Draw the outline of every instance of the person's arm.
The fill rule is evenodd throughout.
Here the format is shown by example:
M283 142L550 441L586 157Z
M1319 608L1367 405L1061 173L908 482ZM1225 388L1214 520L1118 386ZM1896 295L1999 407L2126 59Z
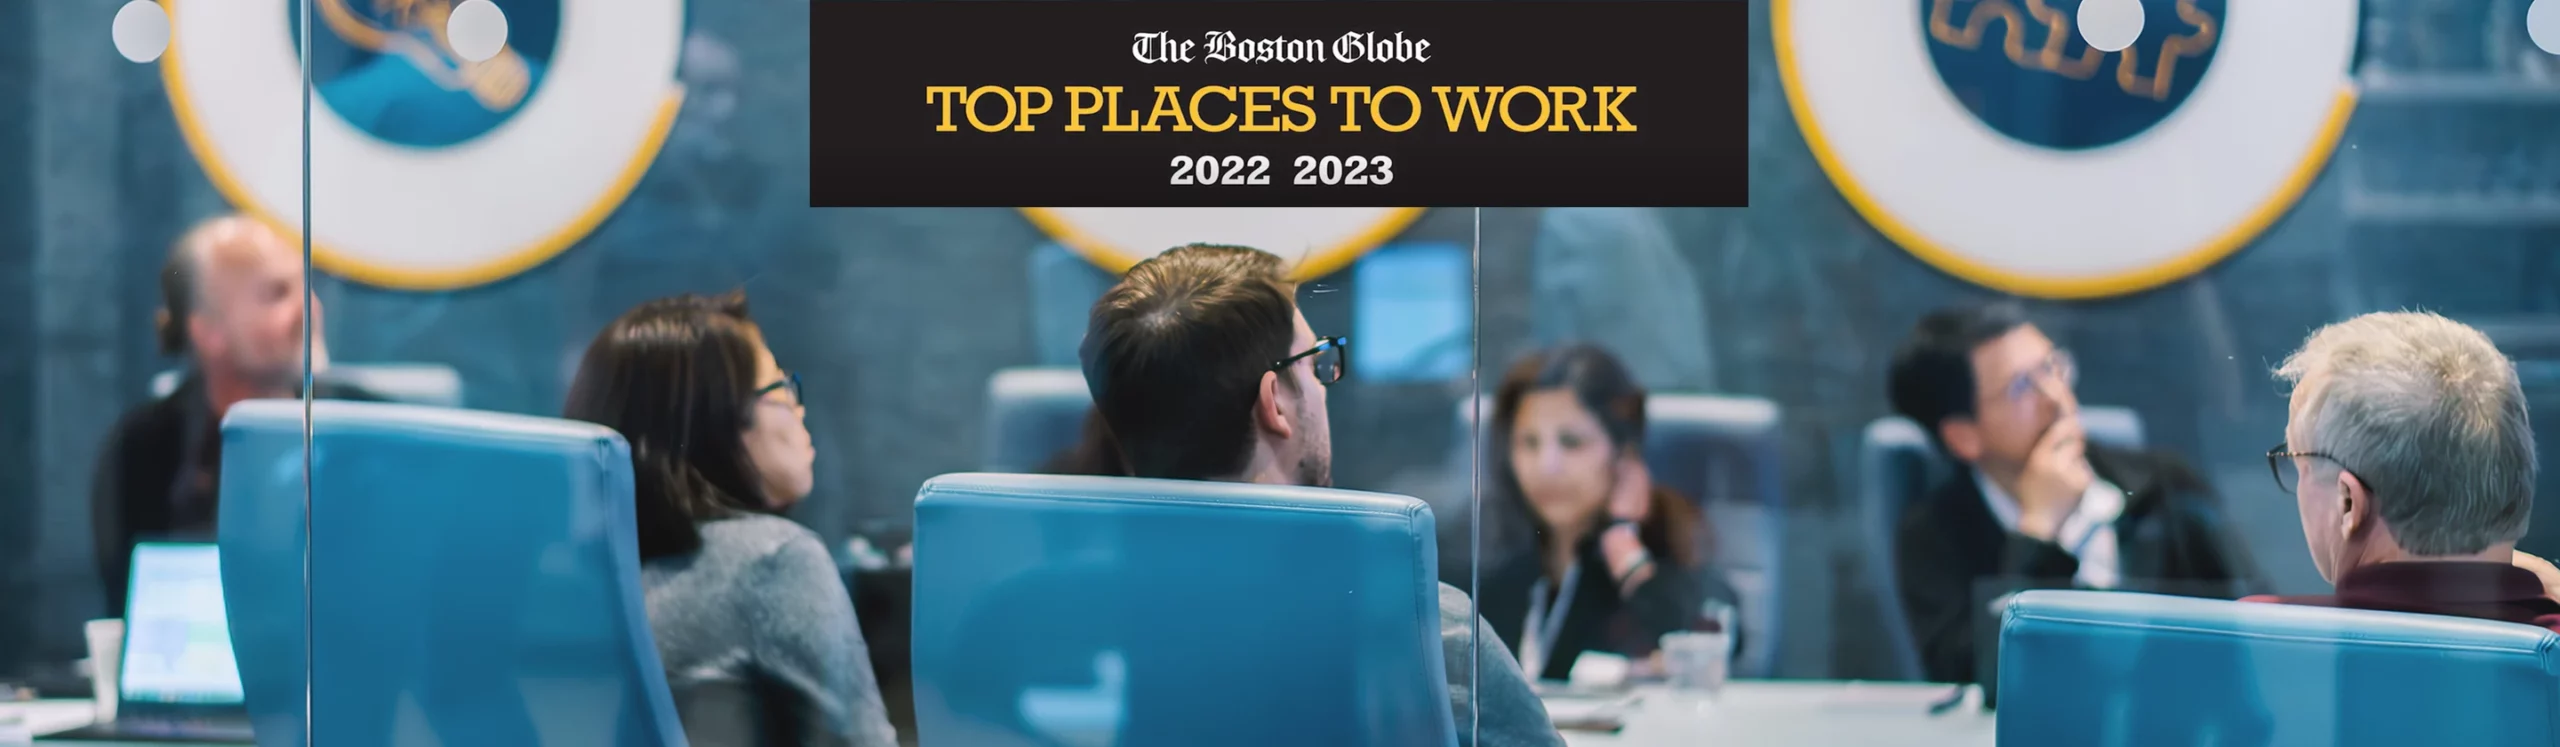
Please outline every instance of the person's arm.
M778 709L790 722L781 726L797 735L797 744L895 747L898 743L879 692L867 648L849 596L828 553L812 535L792 539L762 560L752 577L746 614L755 633L752 651L760 670L776 687L772 690L788 700Z
M2003 534L1999 575L1988 579L1974 579L1954 559L1965 555L1930 522L1908 523L1900 533L1896 549L1898 582L1906 615L1927 679L1940 682L1975 682L1978 628L1989 613L1987 605L2002 595L2032 588L2069 588L2079 565L2076 559L2052 543L2011 532Z
M1456 733L1461 747L1563 747L1563 741L1518 663L1491 628L1472 612L1466 594L1443 583L1440 588L1441 638ZM1481 723L1474 716L1481 710Z
M1700 574L1675 564L1663 565L1658 563L1653 576L1624 591L1624 613L1647 638L1637 650L1650 650L1664 634L1686 630L1702 613L1709 594Z

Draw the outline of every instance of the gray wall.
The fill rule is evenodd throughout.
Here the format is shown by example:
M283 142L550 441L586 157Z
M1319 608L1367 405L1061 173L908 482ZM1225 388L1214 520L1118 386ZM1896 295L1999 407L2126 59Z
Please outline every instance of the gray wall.
M747 288L782 360L808 379L822 485L800 517L829 535L902 523L917 482L978 463L987 374L1037 360L1024 262L1043 237L1010 210L809 210L805 2L694 3L695 31L736 58L726 71L698 47L687 68L696 92L664 155L626 207L579 247L520 277L462 292L419 294L321 282L334 356L341 361L441 361L462 371L473 408L554 413L575 351L611 316L639 300L675 292ZM155 69L116 58L104 31L120 0L0 2L0 299L0 464L0 598L36 602L0 604L0 670L21 659L77 656L79 622L98 607L88 562L86 489L96 444L117 411L140 401L148 376L169 366L149 346L154 272L173 234L221 206L177 136ZM1783 669L1798 676L1852 676L1873 671L1870 588L1849 510L1858 428L1883 412L1882 359L1919 312L1989 293L1916 262L1855 216L1815 166L1788 114L1770 55L1763 0L1754 0L1751 209L1652 211L1668 240L1659 255L1691 281L1605 298L1682 317L1647 324L1640 314L1542 295L1545 211L1489 209L1482 214L1480 344L1489 373L1542 338L1570 333L1540 319L1634 319L1624 351L1669 388L1708 388L1775 399L1787 408L1791 628ZM2187 454L2214 475L2268 568L2286 589L2316 588L2290 508L2266 483L2258 454L2280 437L2281 397L2263 371L2315 325L2356 311L2412 305L2439 307L2529 341L2560 315L2548 245L2560 215L2524 210L2448 217L2384 209L2368 194L2421 192L2454 127L2479 151L2549 164L2556 96L2510 86L2457 103L2423 105L2369 95L2335 167L2261 242L2192 280L2128 298L2037 307L2085 363L2084 401L2139 408L2156 444ZM1450 449L1447 414L1461 387L1348 387L1336 412L1343 485L1420 485ZM2428 4L2376 3L2375 42L2397 66L2486 76L2497 61L2450 54L2494 22ZM1438 209L1411 236L1465 240L1478 215ZM1347 310L1310 308L1318 327L1345 323Z

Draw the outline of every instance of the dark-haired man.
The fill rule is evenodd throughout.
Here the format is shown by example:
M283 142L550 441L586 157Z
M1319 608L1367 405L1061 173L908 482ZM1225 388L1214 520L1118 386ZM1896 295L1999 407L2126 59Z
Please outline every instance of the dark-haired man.
M1930 681L1988 683L1995 675L1997 603L2012 592L2046 588L2122 589L2232 598L2254 590L2257 570L2226 532L2211 486L2184 463L2166 454L2114 449L2088 443L2079 423L2075 363L2010 303L1944 309L1925 316L1890 364L1889 396L1897 412L1920 424L1962 469L1905 513L1895 548L1902 601Z
M94 545L109 618L123 616L130 551L136 541L165 538L207 540L213 536L221 459L218 425L230 406L246 399L299 396L304 364L304 291L302 257L293 243L264 224L246 216L228 215L197 224L174 245L161 275L163 306L157 320L161 352L186 359L192 364L181 384L169 395L126 412L102 446L93 486ZM322 383L316 393L324 398L375 399L351 387ZM326 355L314 318L311 360L315 369L325 367Z
M1139 263L1093 307L1080 355L1088 387L1132 474L1149 478L1237 481L1281 485L1330 486L1331 449L1325 390L1342 372L1340 341L1315 336L1294 302L1294 284L1280 258L1257 249L1191 244ZM1465 593L1443 584L1440 589L1441 632L1453 707L1461 743L1497 747L1561 744L1561 739L1509 651L1473 611ZM1481 702L1480 743L1470 729L1472 705ZM1482 667L1475 677L1468 674L1471 658Z

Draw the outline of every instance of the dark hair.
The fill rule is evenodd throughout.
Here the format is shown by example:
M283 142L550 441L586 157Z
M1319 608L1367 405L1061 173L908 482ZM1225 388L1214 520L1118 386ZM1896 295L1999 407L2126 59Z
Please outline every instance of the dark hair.
M1261 377L1288 354L1294 330L1294 288L1279 257L1247 247L1195 244L1176 248L1137 264L1092 307L1087 331L1080 348L1082 368L1097 409L1121 448L1131 475L1151 478L1214 479L1234 476L1245 469L1251 446L1250 412L1258 399ZM1295 386L1293 379L1282 377L1283 386Z
M2020 305L2003 302L1943 308L1925 315L1893 357L1889 370L1888 397L1895 412L1921 425L1934 442L1940 440L1939 428L1947 418L1973 416L1979 396L1971 355L1976 348L2030 323Z
M190 250L187 244L181 243L170 252L159 275L162 304L161 314L156 321L158 351L167 356L178 357L191 353L189 319L195 311L199 270L195 251Z
M1079 442L1055 455L1037 471L1043 474L1107 476L1125 476L1129 473L1122 455L1106 423L1101 417L1098 410L1089 410L1083 422Z
M1554 532L1531 506L1510 463L1508 447L1522 400L1531 393L1558 389L1571 392L1578 403L1599 421L1613 449L1633 449L1641 455L1646 431L1646 391L1615 356L1595 345L1571 344L1547 351L1533 352L1514 364L1498 386L1493 404L1493 429L1499 448L1488 448L1495 471L1491 482L1498 496L1536 528L1538 547L1547 548ZM1697 506L1687 497L1657 484L1653 488L1647 517L1640 525L1638 533L1648 551L1686 567L1697 564L1706 522Z
M642 559L691 553L701 546L698 524L740 513L768 513L758 473L745 446L744 431L753 425L759 337L741 293L712 297L686 295L645 302L613 321L589 345L574 378L564 416L613 428L629 442L634 470L635 515Z

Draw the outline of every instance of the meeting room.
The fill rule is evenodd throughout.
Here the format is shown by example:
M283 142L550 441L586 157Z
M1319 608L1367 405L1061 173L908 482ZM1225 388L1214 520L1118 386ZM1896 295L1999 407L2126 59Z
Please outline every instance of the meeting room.
M811 207L810 3L659 0L49 0L1 6L0 140L0 222L0 376L0 745L1377 745L2559 745L2560 510L2535 511L2559 382L2560 160L2560 0L2027 0L1748 0L1749 207Z

